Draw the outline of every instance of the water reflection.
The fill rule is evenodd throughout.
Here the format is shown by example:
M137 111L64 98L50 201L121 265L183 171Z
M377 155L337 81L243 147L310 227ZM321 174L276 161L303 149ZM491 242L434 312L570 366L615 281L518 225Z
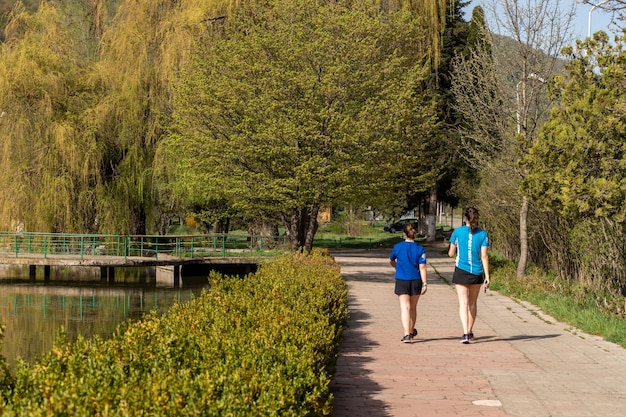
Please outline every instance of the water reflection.
M63 327L67 334L68 340L75 340L79 334L87 338L98 335L103 338L109 338L121 322L141 318L145 313L153 310L163 314L173 303L189 301L198 295L206 285L196 285L180 288L157 288L154 283L132 284L110 284L105 286L96 283L56 282L13 282L0 281L0 322L6 326L2 349L2 354L12 369L18 356L31 363L37 357L50 350L59 331Z

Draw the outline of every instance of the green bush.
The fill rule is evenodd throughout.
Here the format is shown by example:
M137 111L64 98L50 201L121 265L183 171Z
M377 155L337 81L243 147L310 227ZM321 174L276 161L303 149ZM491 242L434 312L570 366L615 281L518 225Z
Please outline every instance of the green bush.
M332 414L332 396L328 390L343 325L347 316L347 289L341 277L338 266L330 257L320 253L310 255L289 255L261 266L257 273L242 279L211 274L211 289L192 301L174 306L163 316L151 315L140 322L121 326L111 340L79 340L71 344L59 339L52 350L34 365L18 363L14 380L2 392L2 415L57 416L276 416L319 416Z
M0 355L0 387L10 387L12 384L12 380L6 360L7 359ZM4 333L5 327L0 325L0 348L2 345L2 340L4 337Z

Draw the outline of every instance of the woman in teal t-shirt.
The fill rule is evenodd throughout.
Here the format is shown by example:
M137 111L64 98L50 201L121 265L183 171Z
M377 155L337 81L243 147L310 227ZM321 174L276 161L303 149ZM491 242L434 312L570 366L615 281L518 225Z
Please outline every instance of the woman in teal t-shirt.
M487 232L478 227L479 213L474 207L466 208L464 215L465 226L455 229L450 238L449 257L456 256L456 266L452 280L455 286L459 302L459 313L464 333L460 343L468 344L473 337L473 327L477 314L477 299L482 285L487 289L490 281L488 253L489 241Z

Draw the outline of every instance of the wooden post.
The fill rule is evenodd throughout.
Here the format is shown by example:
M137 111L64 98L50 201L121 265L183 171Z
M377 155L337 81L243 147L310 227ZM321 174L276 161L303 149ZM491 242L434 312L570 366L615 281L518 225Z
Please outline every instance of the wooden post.
M174 285L175 288L179 288L180 287L181 275L181 266L179 265L174 265L173 277Z

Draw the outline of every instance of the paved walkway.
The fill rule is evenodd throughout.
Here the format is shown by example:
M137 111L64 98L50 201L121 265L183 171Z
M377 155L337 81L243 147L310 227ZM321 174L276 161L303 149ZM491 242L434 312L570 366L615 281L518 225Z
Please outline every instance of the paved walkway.
M403 344L398 300L393 293L393 270L388 262L389 250L381 251L336 250L332 252L349 287L350 317L346 327L331 389L335 397L335 417L441 417L446 416L595 417L626 416L626 349L582 332L543 314L533 305L517 302L492 291L480 294L474 343L467 345L459 343L462 334L455 291L450 283L454 262L445 255L446 247L440 244L426 247L429 260L428 293L421 298L418 305L418 336L414 344Z

